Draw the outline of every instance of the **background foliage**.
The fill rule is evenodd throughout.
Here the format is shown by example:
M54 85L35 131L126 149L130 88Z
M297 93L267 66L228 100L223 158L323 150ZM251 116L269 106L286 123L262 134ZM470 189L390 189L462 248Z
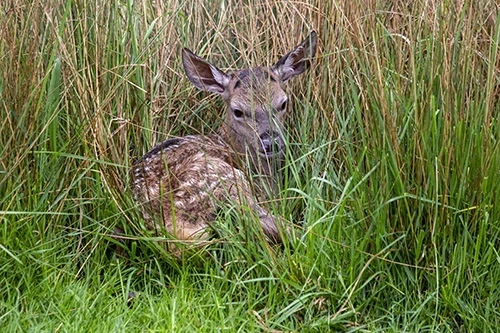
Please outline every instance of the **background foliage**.
M148 1L4 0L0 6L0 316L0 325L7 331L322 331L495 331L500 324L500 196L499 104L500 88L500 10L497 2L484 0L444 1L237 1ZM296 224L302 234L277 250L228 228L228 235L206 255L175 261L145 230L131 198L127 172L131 162L168 136L212 132L220 121L222 103L216 97L195 91L184 77L180 61L180 48L185 45L225 69L263 64L270 65L315 29L321 39L314 69L288 87L295 97L288 121L290 145L283 188L273 205L275 213ZM110 236L115 227L124 228L130 241L121 244ZM244 217L227 215L219 219L243 223Z

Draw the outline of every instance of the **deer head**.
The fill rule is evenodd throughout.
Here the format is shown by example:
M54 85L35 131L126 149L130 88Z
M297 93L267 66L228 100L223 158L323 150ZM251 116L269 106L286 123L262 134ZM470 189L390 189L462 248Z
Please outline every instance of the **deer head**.
M283 157L285 142L283 138L283 117L287 110L288 98L284 90L284 84L289 80L301 74L310 66L310 62L315 53L317 41L316 32L313 31L302 43L281 58L273 67L255 67L229 72L224 72L184 47L182 55L184 68L188 78L196 87L202 90L216 93L222 96L226 104L226 118L220 132L227 144L240 154L250 154L255 169L264 174L271 175L272 171L271 164L272 160L279 160Z

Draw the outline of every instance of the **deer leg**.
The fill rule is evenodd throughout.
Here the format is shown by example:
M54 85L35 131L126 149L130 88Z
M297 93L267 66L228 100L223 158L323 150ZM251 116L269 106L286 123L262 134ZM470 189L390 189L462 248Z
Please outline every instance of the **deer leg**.
M276 218L268 212L268 211L257 205L256 205L255 209L258 213L258 215L263 232L272 243L278 244L282 242L282 239L276 222Z
M252 210L259 219L260 224L265 235L271 242L276 243L282 242L281 236L276 222L276 218L264 208L260 206L252 191L249 183L242 172L238 170L234 170L232 177L228 178L227 174L223 183L218 186L219 190L215 191L218 201L225 201L234 202L242 206L246 206L252 209Z

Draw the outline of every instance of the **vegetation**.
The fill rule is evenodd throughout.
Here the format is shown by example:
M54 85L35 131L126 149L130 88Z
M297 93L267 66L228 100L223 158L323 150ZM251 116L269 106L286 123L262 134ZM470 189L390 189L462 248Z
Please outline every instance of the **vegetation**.
M328 331L496 331L500 324L500 100L500 12L498 2L485 0L445 1L230 1L148 1L4 0L0 8L0 324L2 331L125 331L323 332ZM225 69L273 63L315 28L321 41L313 69L287 87L294 97L288 122L290 144L281 192L272 204L275 213L296 224L297 236L278 249L233 226L245 223L245 216L228 212L219 216L221 238L200 255L175 260L159 245L162 235L151 235L144 227L129 191L127 171L132 161L169 136L212 132L220 121L222 102L215 96L195 91L183 74L179 50L185 45ZM125 230L127 241L119 241L111 236L115 226Z

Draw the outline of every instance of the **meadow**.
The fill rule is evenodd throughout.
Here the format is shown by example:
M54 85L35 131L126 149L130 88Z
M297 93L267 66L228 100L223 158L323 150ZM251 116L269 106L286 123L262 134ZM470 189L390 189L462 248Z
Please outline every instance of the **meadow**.
M168 0L162 1L4 0L0 6L0 322L1 332L285 332L495 332L500 325L500 6L492 0L436 1L326 1ZM281 247L274 247L236 226L253 222L231 211L218 216L219 236L206 250L176 260L159 243L165 236L148 232L134 202L128 183L128 170L132 162L167 137L212 132L220 125L223 102L216 96L196 90L184 76L180 55L185 45L224 70L273 63L296 45L314 29L318 34L318 52L310 71L286 86L291 98L287 136L289 143L280 191L268 205L299 232ZM112 237L115 227L125 230L120 239Z

